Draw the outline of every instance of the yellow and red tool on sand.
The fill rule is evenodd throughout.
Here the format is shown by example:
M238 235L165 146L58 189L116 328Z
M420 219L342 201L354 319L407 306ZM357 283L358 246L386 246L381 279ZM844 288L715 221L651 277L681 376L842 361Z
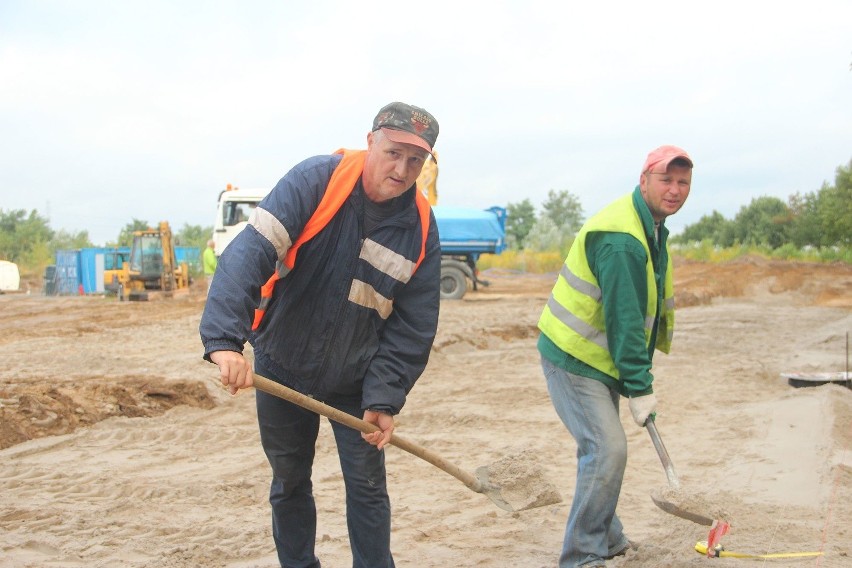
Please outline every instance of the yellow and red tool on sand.
M726 550L722 545L718 544L712 547L708 547L708 543L704 541L699 541L695 546L695 551L710 557L756 559L767 559L802 558L822 556L823 552L791 552L769 553L758 554L744 553Z

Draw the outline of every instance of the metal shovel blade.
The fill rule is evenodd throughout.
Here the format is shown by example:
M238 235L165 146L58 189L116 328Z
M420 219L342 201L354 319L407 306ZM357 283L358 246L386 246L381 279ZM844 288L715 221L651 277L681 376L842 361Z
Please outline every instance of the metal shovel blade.
M487 496L496 506L508 511L516 511L561 502L561 498L555 489L547 486L540 488L536 486L526 487L521 493L516 487L503 484L502 480L519 480L528 484L533 480L539 479L537 472L527 473L520 473L524 468L522 461L504 460L517 469L507 468L505 463L498 462L489 466L479 467L476 477L435 453L394 433L389 443L424 460L456 478L473 491ZM281 384L254 373L254 385L256 389L281 398L299 406L364 433L371 433L379 429L376 426L302 394ZM519 493L534 497L521 500L515 498Z
M536 457L532 451L526 450L519 453L508 455L489 465L480 467L476 471L477 477L484 487L499 488L499 498L506 506L499 504L494 496L490 498L499 506L507 510L517 511L531 509L558 503L562 501L561 495L556 487L547 481L541 469L535 465Z
M665 496L659 491L652 491L651 498L656 505L664 511L675 516L691 521L700 525L712 526L715 521L711 518L689 511L673 503L670 496Z
M651 493L652 500L658 507L668 513L701 525L713 526L716 522L713 518L690 511L675 500L682 503L683 497L680 492L680 484L672 462L659 434L654 420L650 417L644 422L646 427L666 473L669 485L667 491L657 490Z

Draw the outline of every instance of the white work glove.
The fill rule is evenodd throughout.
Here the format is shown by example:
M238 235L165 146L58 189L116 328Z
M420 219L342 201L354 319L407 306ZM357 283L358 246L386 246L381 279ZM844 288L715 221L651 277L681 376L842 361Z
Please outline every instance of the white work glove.
M653 393L647 395L635 397L629 399L629 407L634 420L639 427L644 427L646 421L651 414L655 412L657 403L657 399Z

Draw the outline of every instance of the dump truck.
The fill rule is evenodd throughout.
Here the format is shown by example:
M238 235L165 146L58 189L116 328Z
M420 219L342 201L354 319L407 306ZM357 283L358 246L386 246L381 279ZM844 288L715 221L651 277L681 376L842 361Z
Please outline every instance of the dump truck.
M469 289L477 290L479 286L488 286L488 281L480 279L477 262L482 254L499 254L506 248L505 233L506 209L498 206L485 209L439 206L432 206L439 229L442 253L441 276L441 299L461 299ZM238 233L245 228L250 214L271 189L242 190L229 185L219 195L213 235L216 255L220 255ZM436 200L437 196L433 189L429 197L430 201Z
M227 183L226 189L220 192L217 202L217 211L214 223L212 239L215 243L214 251L217 257L221 255L223 251L236 235L244 229L252 212L259 202L269 193L270 189L241 189Z
M442 255L441 268L441 299L462 299L469 287L476 291L480 285L488 287L489 281L480 279L477 262L482 254L500 254L506 247L505 233L506 209L497 205L484 210L472 208L441 206L432 207L438 225Z

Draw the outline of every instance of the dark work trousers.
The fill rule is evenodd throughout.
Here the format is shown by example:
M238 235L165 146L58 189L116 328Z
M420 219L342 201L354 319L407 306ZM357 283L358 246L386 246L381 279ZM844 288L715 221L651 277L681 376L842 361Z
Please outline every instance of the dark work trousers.
M257 411L262 445L272 469L273 475L270 490L273 536L282 568L318 568L321 564L315 553L316 525L316 507L312 491L311 475L320 416L272 395L256 391ZM394 564L390 550L391 511L386 482L384 453L363 440L359 431L331 421L345 485L347 523L354 568L392 568ZM359 401L328 402L328 404L359 418L363 416ZM267 369L258 368L258 373L272 378Z

